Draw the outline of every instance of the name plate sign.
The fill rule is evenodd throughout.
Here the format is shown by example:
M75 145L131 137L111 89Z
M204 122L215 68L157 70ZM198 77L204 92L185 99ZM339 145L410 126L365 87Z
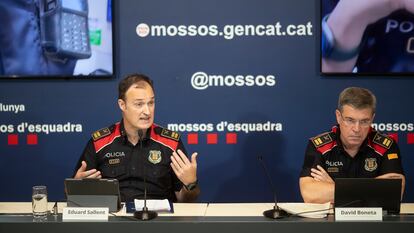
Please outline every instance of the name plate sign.
M382 208L367 208L357 207L349 208L351 207L346 208L338 207L339 208L335 208L335 220L338 221L382 221L383 219Z
M88 221L93 220L106 221L108 220L109 208L105 207L67 207L63 209L63 215L62 217L63 221Z

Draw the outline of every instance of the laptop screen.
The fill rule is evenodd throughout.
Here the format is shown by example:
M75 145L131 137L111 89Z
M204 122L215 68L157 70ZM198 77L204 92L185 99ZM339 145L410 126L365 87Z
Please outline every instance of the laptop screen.
M121 206L120 199L119 184L118 180L114 179L78 179L66 178L65 181L65 190L67 197L67 205L70 207L109 207L109 211L112 212L119 210Z
M402 179L385 179L363 178L337 178L335 181L335 200L334 207L381 207L389 213L396 214L400 213L401 191Z

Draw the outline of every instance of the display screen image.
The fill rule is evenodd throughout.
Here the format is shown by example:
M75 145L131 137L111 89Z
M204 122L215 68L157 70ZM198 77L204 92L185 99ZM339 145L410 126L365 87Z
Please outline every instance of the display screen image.
M112 0L1 0L0 5L0 21L5 23L0 28L0 79L15 78L104 78L113 77L114 68L113 34L112 11Z
M321 73L326 75L335 74L368 75L394 76L399 75L410 76L414 75L414 11L414 3L394 9L381 1L356 1L334 0L321 0L321 15L320 19L321 27Z

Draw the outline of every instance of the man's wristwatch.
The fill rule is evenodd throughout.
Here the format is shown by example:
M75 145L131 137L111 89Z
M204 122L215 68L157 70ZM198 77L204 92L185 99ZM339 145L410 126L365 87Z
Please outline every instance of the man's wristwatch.
M189 185L184 185L184 186L187 191L191 191L195 189L198 185L198 181L196 180L195 182L191 183L187 184Z
M357 47L353 49L349 50L344 50L336 47L336 43L335 38L332 32L327 23L327 20L329 16L329 14L322 19L322 34L321 32L322 42L321 46L322 48L322 57L325 58L337 61L344 61L349 60L355 57L359 54L362 43Z

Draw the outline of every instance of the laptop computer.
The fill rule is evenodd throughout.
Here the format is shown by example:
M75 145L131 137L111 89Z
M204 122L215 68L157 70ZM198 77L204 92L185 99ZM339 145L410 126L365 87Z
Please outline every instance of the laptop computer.
M334 207L382 207L389 214L397 214L400 212L401 192L402 179L385 179L363 178L337 178L335 181L335 200Z
M110 212L114 212L118 211L121 207L119 184L118 180L114 179L78 179L68 178L64 180L65 187L65 191L67 199L67 207L108 207Z

